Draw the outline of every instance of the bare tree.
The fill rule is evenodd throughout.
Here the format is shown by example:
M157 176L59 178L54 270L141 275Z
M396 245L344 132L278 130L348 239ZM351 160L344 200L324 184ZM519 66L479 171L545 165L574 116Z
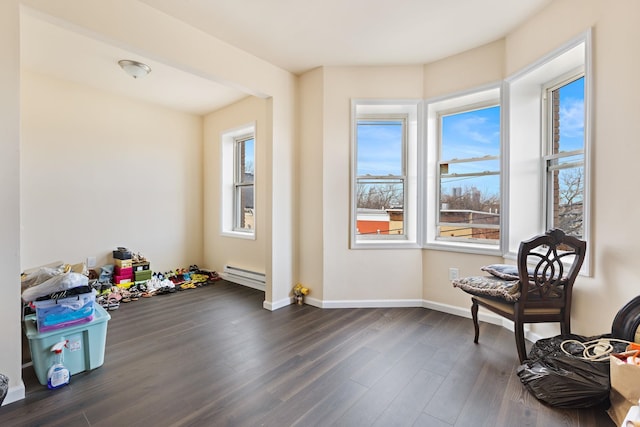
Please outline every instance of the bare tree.
M403 207L403 196L402 185L397 183L382 183L378 184L366 183L359 183L357 187L357 207L359 208L380 209L392 207Z
M558 193L558 202L555 208L554 216L556 220L555 226L561 229L566 233L580 238L583 234L583 206L584 184L584 168L566 169L558 175L559 184L557 189Z

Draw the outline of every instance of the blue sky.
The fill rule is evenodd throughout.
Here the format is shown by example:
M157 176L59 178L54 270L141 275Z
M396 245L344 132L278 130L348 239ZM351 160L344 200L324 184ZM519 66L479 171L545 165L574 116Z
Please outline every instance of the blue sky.
M443 143L441 149L441 159L446 160L479 157L487 155L498 156L500 152L500 106L496 106L447 116L442 119L442 130ZM358 134L357 175L394 175L401 174L401 125L397 122L386 122L382 124L372 124L372 122L360 121L357 130ZM570 151L583 148L584 134L584 79L581 78L560 89L560 109L561 151ZM485 193L497 193L499 188L499 176L494 176L474 178L451 178L444 184L442 189L445 193L454 187L474 186ZM449 165L449 172L463 173L475 171L498 170L500 160L453 164Z
M500 154L500 107L496 106L453 115L443 116L442 121L442 136L441 159L446 160L477 157Z
M560 151L571 151L584 148L584 77L564 86L560 90Z
M358 175L400 175L402 172L402 159L401 155L402 139L402 127L401 122L376 122L379 124L370 124L373 122L359 121L358 130L358 151L357 153Z
M500 155L500 106L495 106L451 115L443 116L441 123L442 140L441 149L441 159L446 160L483 157ZM445 178L441 181L441 190L443 195L450 194L453 188L460 187L463 191L473 186L485 195L498 195L500 184L500 175L487 175L489 176ZM500 165L500 159L448 164L448 173L467 173L489 171L499 171Z
M246 171L248 172L254 172L255 159L254 155L254 151L255 139L252 138L245 141L244 148L245 146L245 160L247 163L246 167L251 170Z

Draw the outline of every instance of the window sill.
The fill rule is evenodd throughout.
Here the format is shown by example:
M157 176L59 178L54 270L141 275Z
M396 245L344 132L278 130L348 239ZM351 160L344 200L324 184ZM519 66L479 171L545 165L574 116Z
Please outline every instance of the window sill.
M420 249L420 246L414 241L391 241L393 240L381 241L370 240L366 241L358 241L352 244L350 248L355 250L364 249Z
M431 242L424 245L423 249L446 251L455 252L475 254L497 256L501 257L504 255L498 246L490 246L479 244L447 242Z
M228 231L222 231L221 234L222 236L227 237L242 239L249 240L254 240L256 239L255 234L255 232L250 232Z

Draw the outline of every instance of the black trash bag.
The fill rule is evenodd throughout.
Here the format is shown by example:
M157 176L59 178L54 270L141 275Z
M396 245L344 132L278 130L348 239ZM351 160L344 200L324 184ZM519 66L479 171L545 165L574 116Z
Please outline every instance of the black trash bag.
M538 399L552 406L562 408L586 408L599 405L607 401L609 397L610 386L609 379L609 364L608 359L604 361L592 361L581 358L585 346L575 343L566 343L563 349L572 354L566 354L561 347L562 343L567 340L575 340L581 343L598 339L605 339L610 336L605 335L589 338L576 335L565 335L537 341L533 346L528 359L518 368L517 373L524 386ZM625 344L612 342L613 352L624 351Z
M7 376L2 374L0 374L0 405L2 404L7 394L8 390L8 386L9 380Z

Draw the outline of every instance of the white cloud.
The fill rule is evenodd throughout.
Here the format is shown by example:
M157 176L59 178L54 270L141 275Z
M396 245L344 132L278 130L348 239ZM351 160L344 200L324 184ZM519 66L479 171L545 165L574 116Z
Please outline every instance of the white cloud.
M569 138L582 137L584 133L584 99L567 98L560 107L560 133L561 137Z

